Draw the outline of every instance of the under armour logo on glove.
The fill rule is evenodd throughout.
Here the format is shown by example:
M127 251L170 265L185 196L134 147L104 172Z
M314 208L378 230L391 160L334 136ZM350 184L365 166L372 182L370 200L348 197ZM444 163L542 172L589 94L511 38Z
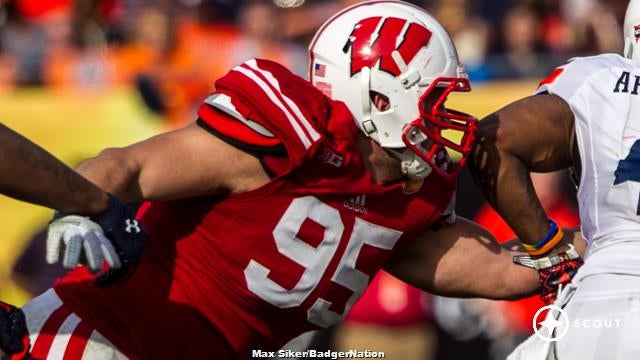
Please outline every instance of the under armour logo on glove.
M142 231L138 224L138 221L134 219L127 219L125 220L126 226L125 231L128 233L133 233L131 232L139 233Z
M148 242L148 237L146 233L135 219L131 210L117 199L109 194L111 201L110 205L106 210L91 219L101 226L105 234L112 242L117 252L122 264L121 268L111 268L104 274L96 279L96 284L100 286L107 286L132 275L133 271L137 265Z

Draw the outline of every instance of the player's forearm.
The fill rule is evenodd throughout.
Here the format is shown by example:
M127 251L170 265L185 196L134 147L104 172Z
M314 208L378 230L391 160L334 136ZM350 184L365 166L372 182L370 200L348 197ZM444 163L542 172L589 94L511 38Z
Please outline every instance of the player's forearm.
M105 191L112 194L121 200L128 203L138 202L144 200L140 188L138 181L140 173L140 168L135 160L127 155L123 149L110 148L102 151L97 157L85 160L76 169L77 171Z
M522 242L526 244L534 244L544 237L549 227L547 216L535 192L530 176L532 154L520 154L518 146L526 141L522 137L522 133L510 113L504 114L502 110L480 121L476 142L468 163L471 174L482 192L485 198L512 228Z
M0 124L0 192L18 199L57 209L64 212L91 215L100 212L107 206L108 198L104 192L40 147L18 134Z
M450 280L436 284L435 290L438 294L450 297L472 297L499 300L514 300L530 296L539 292L539 276L536 270L515 264L512 259L514 255L524 255L524 253L512 252L502 248L495 258L493 254L486 262L478 258L476 263L470 265L467 273L458 275L461 281Z
M420 289L440 296L466 298L482 298L500 300L512 300L522 298L536 294L539 290L538 280L539 276L535 270L512 263L512 257L515 253L506 251L498 257L501 259L494 258L488 263L481 259L475 259L470 263L462 264L463 259L456 265L441 264L432 275L424 274L401 278L403 280Z
M548 172L568 168L571 164L570 138L573 131L573 115L568 105L558 96L545 94L527 97L511 104L490 115L479 122L477 138L469 162L469 168L476 182L483 192L486 199L509 224L523 243L532 245L543 239L549 229L549 223L544 210L537 197L530 178L530 172Z
M430 231L414 241L400 253L387 265L386 270L402 280L425 291L444 296L463 297L481 297L495 299L509 299L523 297L534 293L538 288L538 276L536 270L513 264L512 257L515 253L500 246L489 232L477 224L459 217L454 224L435 231Z
M484 292L488 292L487 296L481 296L488 298L500 300L514 300L534 295L540 293L539 279L539 275L537 271L520 265L514 264L512 260L514 255L523 255L524 253L505 252L509 258L510 264L503 263L503 266L496 268L495 276L491 283L486 283L484 289L479 289ZM495 293L495 297L490 295Z
M471 160L470 168L474 179L482 191L485 198L513 229L523 243L534 244L540 240L546 233L549 227L547 215L538 199L530 177L530 172L525 163L520 159L510 152L496 147L492 148L481 144L475 149L478 156Z

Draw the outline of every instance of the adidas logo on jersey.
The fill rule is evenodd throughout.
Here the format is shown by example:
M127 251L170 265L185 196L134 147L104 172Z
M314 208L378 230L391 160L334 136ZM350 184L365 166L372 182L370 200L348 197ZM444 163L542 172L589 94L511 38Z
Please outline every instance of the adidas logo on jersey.
M365 207L365 205L366 195L361 195L355 197L348 200L343 203L344 207L350 210L352 210L362 215L366 215L368 212L368 208Z

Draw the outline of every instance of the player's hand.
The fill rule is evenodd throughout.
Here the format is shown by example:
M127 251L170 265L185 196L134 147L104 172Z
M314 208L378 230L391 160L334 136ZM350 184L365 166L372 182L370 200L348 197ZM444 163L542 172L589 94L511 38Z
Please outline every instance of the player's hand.
M539 274L539 283L541 290L541 300L547 304L552 304L555 300L557 296L559 287L568 284L576 274L579 268L584 262L572 245L566 245L568 250L558 253L554 253L544 256L533 258L529 256L516 256L512 259L515 263L536 269Z
M83 225L87 225L90 220L94 225L98 225L102 237L97 236L96 228L92 227L92 232L99 240L98 247L83 244L80 251L84 248L85 261L91 271L98 271L102 269L103 262L96 264L101 254L103 259L109 264L109 269L96 279L96 283L101 286L106 286L131 275L139 260L148 241L147 235L136 220L132 211L109 193L110 200L109 205L102 213L85 219ZM57 213L51 223L49 229L47 260L51 263L56 262L60 247L61 239L65 242L65 236L60 237L59 231L63 233L68 229L73 232L74 228L68 221L62 222L66 218L72 217L77 218L77 216ZM65 249L65 253L70 252L70 259L75 260L78 250L70 249L68 245ZM56 231L55 225L60 221L62 230ZM95 257L92 261L95 265L91 265L89 258L90 254ZM65 267L72 266L74 262L69 262ZM93 239L90 234L87 239ZM103 242L106 237L107 243ZM86 248L91 249L89 253ZM79 261L75 261L76 266Z
M102 270L105 260L110 268L116 269L121 267L120 259L114 247L109 239L107 239L101 226L86 217L75 215L66 215L57 211L48 228L46 259L49 264L54 264L58 262L61 249L64 249L62 264L64 268L70 270L76 268L80 263L85 263L91 272L96 273Z
M30 341L24 314L22 310L13 306L0 301L0 359L19 360L28 359L30 345Z
M583 264L583 259L579 257L571 260L565 260L556 265L546 268L538 270L539 276L539 283L541 287L541 300L547 304L553 304L557 297L559 287L570 283L572 279Z

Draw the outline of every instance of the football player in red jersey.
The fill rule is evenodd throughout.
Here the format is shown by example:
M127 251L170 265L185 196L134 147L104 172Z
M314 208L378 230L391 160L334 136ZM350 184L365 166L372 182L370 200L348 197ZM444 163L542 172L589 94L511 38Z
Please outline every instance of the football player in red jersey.
M195 123L124 148L108 149L80 166L80 173L127 202L145 201L137 216L151 239L134 275L108 288L97 287L84 267L71 272L50 290L24 306L32 341L34 357L97 358L198 358L231 359L270 355L290 339L306 331L331 326L341 320L364 291L373 275L382 268L414 286L443 295L509 298L527 295L538 289L536 271L512 264L512 253L501 248L482 227L454 215L455 178L471 147L477 122L473 117L444 107L447 95L471 90L451 40L439 23L422 9L397 1L374 1L354 5L328 20L311 43L310 83L271 61L254 59L237 66L215 83L216 92L203 102ZM440 135L446 128L461 135L456 143ZM455 166L447 154L447 149L461 153L461 160Z
M135 220L123 204L75 172L46 151L19 134L0 123L0 193L25 201L60 210L52 224L49 245L51 250L47 256L50 263L57 263L59 251L64 247L63 267L74 269L81 261L87 264L94 273L102 269L104 259L111 267L111 274L101 277L101 281L111 282L125 270L132 270L134 259L123 253L120 244L141 244L140 251L146 239L143 232L132 234L120 231L115 224L129 220ZM27 356L29 348L29 340L24 317L20 309L0 301L0 356L11 354L12 358L19 359ZM127 261L126 266L122 267L122 261ZM80 260L81 252L85 257Z

